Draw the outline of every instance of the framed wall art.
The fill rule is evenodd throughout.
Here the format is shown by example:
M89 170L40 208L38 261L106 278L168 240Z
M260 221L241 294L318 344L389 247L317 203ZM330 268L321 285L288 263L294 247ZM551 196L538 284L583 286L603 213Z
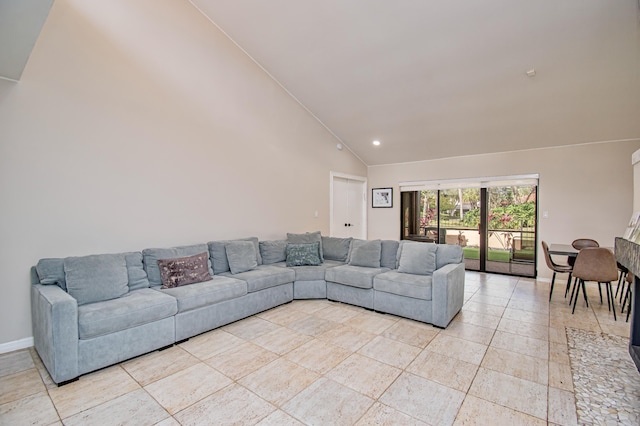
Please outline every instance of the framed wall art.
M389 208L393 207L393 188L373 188L372 191L372 208Z

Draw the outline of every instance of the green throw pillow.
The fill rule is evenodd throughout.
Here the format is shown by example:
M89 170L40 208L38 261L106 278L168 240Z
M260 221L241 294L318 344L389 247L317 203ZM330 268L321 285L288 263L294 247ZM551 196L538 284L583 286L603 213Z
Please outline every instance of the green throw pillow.
M291 244L291 243L287 244L286 253L286 266L290 267L297 266L306 266L304 265L316 266L322 263L319 250L319 242L312 243Z

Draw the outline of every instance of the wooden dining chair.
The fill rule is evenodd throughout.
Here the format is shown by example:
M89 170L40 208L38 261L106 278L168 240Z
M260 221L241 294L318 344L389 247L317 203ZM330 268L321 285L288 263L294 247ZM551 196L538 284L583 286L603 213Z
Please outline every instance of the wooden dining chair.
M606 248L592 247L588 247L580 250L573 268L573 274L578 280L577 291L573 303L572 313L574 313L581 287L582 289L585 301L588 307L588 301L585 282L590 281L598 282L599 289L601 284L606 284L607 298L609 310L613 311L614 320L617 320L615 310L614 299L611 282L618 280L618 270L616 261L613 252Z
M541 242L546 262L548 267L553 271L553 275L550 288L549 301L551 299L553 292L554 284L557 273L568 273L567 287L565 290L565 299L567 294L569 286L571 282L572 274L572 267L567 264L561 264L554 262L550 255L549 250L548 244L544 241Z

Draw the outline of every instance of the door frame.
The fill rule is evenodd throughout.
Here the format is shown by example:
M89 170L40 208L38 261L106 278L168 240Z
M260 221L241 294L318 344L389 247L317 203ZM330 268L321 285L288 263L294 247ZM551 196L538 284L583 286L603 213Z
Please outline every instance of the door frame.
M335 228L333 213L334 201L334 179L337 178L346 179L360 182L362 187L363 199L361 215L361 219L363 226L363 239L366 239L368 234L367 213L367 190L368 186L366 177L330 171L330 209L329 213L330 223L330 236L333 236Z

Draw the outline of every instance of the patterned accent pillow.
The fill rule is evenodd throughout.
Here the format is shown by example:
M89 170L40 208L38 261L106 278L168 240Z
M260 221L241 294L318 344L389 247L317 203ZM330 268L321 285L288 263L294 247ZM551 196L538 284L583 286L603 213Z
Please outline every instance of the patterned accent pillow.
M184 285L207 281L213 279L209 273L208 260L208 253L207 252L185 257L168 259L158 259L157 261L160 272L163 289L176 287Z
M322 242L321 234L320 230L315 232L308 232L303 234L299 234L287 233L287 242L291 244L304 244L318 242L319 244L319 251L321 262L324 260Z
M316 266L322 263L319 250L319 242L313 242L315 243L287 244L286 253L287 253L286 260L286 266L290 267L297 266L306 266L304 265Z

